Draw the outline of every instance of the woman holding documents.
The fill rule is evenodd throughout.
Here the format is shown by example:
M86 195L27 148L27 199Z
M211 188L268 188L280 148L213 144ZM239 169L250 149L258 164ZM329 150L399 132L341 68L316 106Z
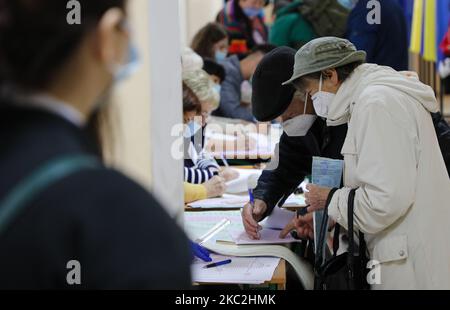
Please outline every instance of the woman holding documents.
M293 77L285 83L291 83L298 89L312 96L316 113L327 120L329 127L348 123L349 129L342 150L345 162L344 175L344 187L333 193L328 209L330 217L342 226L347 227L347 205L350 189L357 189L354 201L354 223L357 229L364 233L370 256L374 263L380 265L381 275L379 283L371 285L373 289L450 289L450 224L450 183L437 140L430 113L438 110L435 96L432 89L415 78L403 75L390 68L371 64L364 64L365 53L357 50L349 41L332 37L325 37L311 41L296 53ZM310 212L324 208L330 189L310 185L306 197Z

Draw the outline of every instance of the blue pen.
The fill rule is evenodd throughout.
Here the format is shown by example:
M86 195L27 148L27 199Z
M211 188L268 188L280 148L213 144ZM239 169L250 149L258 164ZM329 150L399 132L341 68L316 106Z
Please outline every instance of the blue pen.
M250 188L248 190L251 206L252 205L253 208L254 206L254 201L253 190L254 189Z
M217 262L209 264L203 267L204 268L210 268L217 267L219 266L228 264L232 262L231 258L226 260Z

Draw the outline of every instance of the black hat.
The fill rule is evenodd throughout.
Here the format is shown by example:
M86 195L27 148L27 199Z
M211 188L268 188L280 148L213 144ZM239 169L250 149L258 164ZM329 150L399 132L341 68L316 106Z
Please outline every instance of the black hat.
M296 51L288 47L278 47L265 55L255 71L252 80L253 95L252 96L252 104L253 114L257 120L262 122L271 121L275 119L284 113L292 101L296 89L291 85L283 85L281 84L292 76Z

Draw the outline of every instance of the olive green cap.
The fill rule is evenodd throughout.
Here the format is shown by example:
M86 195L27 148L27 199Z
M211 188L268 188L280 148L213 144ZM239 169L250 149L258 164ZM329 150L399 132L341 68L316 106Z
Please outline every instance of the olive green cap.
M366 52L358 50L356 48L351 42L345 39L334 37L322 37L310 41L298 50L295 56L295 63L292 77L287 81L282 84L284 85L289 84L301 77L315 72L319 72L324 70L338 67L355 62L365 62L366 58Z

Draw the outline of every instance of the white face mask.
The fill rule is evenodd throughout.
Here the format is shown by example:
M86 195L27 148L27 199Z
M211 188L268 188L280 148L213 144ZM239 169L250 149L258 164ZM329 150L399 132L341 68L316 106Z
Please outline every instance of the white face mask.
M302 115L299 115L282 123L283 131L290 137L298 137L305 136L312 126L317 119L316 115L305 114L308 100L308 94L306 94L304 112Z
M321 74L320 78L319 87L319 91L315 93L312 97L314 107L317 115L324 118L327 118L328 114L329 107L336 95L332 93L328 92L322 91L322 85L323 79Z

